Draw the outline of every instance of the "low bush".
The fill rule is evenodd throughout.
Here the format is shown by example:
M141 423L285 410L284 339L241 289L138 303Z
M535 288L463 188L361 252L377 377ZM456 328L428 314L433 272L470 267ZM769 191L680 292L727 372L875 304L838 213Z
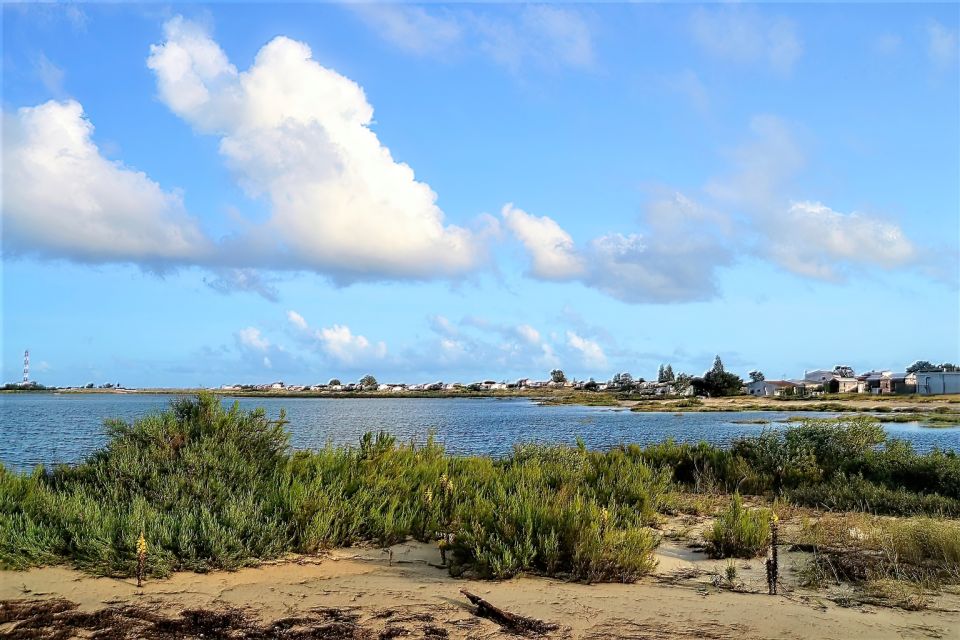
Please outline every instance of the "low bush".
M858 475L852 476L839 475L830 481L789 489L786 493L790 500L796 503L830 511L857 511L878 514L906 516L915 515L931 515L951 517L960 517L960 500L933 493L923 493L913 492L903 488L892 488L869 481Z
M749 509L744 506L742 498L739 494L734 494L728 509L719 515L706 535L710 555L716 558L752 558L763 554L769 546L771 537L770 525L771 511L767 509Z
M521 446L504 459L449 456L431 440L425 446L399 445L389 434L365 435L357 447L327 447L315 452L290 452L284 417L269 421L262 410L243 412L235 405L227 410L214 396L203 395L175 402L169 410L128 423L113 420L107 424L109 443L82 463L18 476L0 468L0 567L16 569L64 560L83 570L104 575L129 576L136 570L136 541L142 530L148 543L147 574L157 576L180 570L236 569L290 552L305 552L368 541L387 546L411 537L430 542L450 539L451 571L501 578L527 571L582 580L632 580L653 567L652 553L658 541L648 528L670 487L670 474L621 449L603 453L568 447Z
M431 440L422 446L398 443L386 433L364 435L356 447L331 446L315 451L291 451L283 414L273 421L264 412L225 408L218 398L205 395L172 403L171 409L130 422L108 421L108 444L80 464L19 474L0 469L0 567L17 569L64 561L89 572L129 577L136 570L136 542L142 530L148 543L147 573L156 576L180 570L234 569L286 554L367 542L389 545L412 537L425 542L442 541L451 572L499 579L525 572L589 581L629 581L651 570L658 538L650 528L659 513L674 511L713 512L720 494L773 492L796 505L895 514L960 515L960 459L954 452L917 453L905 443L885 442L875 422L861 416L830 421L816 420L736 442L729 448L669 441L645 447L631 444L600 452L583 447L523 445L504 458L451 456ZM759 554L769 537L768 512L746 509L737 494L711 533L716 555Z

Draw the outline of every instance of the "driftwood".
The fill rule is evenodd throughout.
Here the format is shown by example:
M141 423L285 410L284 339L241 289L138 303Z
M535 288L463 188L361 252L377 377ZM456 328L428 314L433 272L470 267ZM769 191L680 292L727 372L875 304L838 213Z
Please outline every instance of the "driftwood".
M476 615L492 620L507 630L519 634L544 634L559 629L558 625L508 612L497 607L480 597L465 590L461 590L462 594L473 604L477 607Z

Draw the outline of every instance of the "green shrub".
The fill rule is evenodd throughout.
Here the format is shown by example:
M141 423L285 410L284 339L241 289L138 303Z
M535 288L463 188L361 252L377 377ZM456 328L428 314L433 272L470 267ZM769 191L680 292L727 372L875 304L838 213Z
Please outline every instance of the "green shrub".
M857 511L877 514L896 515L936 515L952 517L960 517L960 500L934 493L916 493L903 488L892 488L869 481L859 475L851 476L838 475L828 482L798 487L788 490L786 494L790 500L799 504L832 511Z
M729 508L720 514L707 534L708 550L711 556L718 558L736 557L741 558L751 558L763 554L771 542L770 525L771 512L767 509L746 509L739 493L733 495Z
M236 569L291 552L312 553L324 548L370 542L386 546L412 537L425 542L447 541L450 571L500 579L525 572L589 581L629 581L651 570L657 538L650 529L658 513L676 507L675 488L693 489L705 499L734 491L784 493L798 504L888 513L960 515L960 458L950 451L919 454L903 443L878 444L877 424L857 418L813 422L743 440L728 448L667 442L649 446L623 445L603 452L577 447L522 445L503 458L450 456L430 438L425 445L399 444L389 434L366 434L355 447L328 446L316 451L290 452L283 414L271 421L262 410L245 412L210 395L174 402L169 410L128 423L109 421L107 445L79 464L17 475L0 468L0 567L18 569L63 561L95 574L130 576L136 569L136 540L142 530L149 545L147 574L157 576L180 570ZM745 511L738 495L712 534L718 554L754 553L765 544L768 533L765 511Z
M471 570L484 577L506 577L523 571L593 580L629 580L649 569L657 539L647 529L670 488L670 474L620 450L603 453L568 447L521 446L504 459L449 456L430 439L425 446L400 445L386 433L364 435L357 447L327 447L315 452L290 452L282 413L278 421L268 420L262 410L242 412L236 404L227 410L213 395L175 402L169 410L130 423L109 421L107 445L79 465L19 476L0 469L0 565L15 569L63 560L95 574L130 576L136 569L136 541L142 529L148 542L147 572L155 576L181 570L235 569L290 552L305 552L368 541L387 546L412 537L429 542L452 536L453 571ZM580 532L602 528L604 535L588 545Z

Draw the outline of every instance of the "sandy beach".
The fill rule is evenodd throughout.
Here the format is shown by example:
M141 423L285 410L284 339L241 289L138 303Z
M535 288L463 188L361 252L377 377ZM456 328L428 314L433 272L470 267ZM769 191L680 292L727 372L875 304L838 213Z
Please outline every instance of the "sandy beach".
M559 625L548 638L718 639L778 638L793 639L848 639L955 638L960 631L960 593L933 595L922 612L874 606L843 606L842 587L814 592L797 587L793 569L802 554L786 553L780 557L785 570L781 596L766 595L763 559L738 560L737 590L716 584L728 561L713 560L681 543L665 540L658 550L658 570L635 584L578 584L535 577L523 577L501 582L454 579L439 564L439 555L434 546L410 542L384 549L370 548L337 549L319 556L298 556L234 572L178 573L165 580L150 580L139 590L134 579L96 578L64 567L45 567L22 572L0 572L0 601L7 601L7 615L0 607L0 634L10 638L49 637L57 623L32 636L9 619L10 601L64 599L77 605L77 612L119 611L131 605L155 616L178 618L186 609L238 613L260 625L283 622L278 629L313 628L305 635L278 635L274 637L408 637L491 638L512 636L497 623L478 617L460 590L467 590L508 611ZM76 637L91 637L78 629ZM252 637L227 634L221 637Z

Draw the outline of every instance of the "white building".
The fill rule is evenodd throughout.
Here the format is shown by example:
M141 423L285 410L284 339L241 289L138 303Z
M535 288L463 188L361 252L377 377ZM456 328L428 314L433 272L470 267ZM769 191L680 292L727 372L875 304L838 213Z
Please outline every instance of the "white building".
M941 372L920 372L909 374L905 381L907 385L915 384L916 393L922 395L960 394L960 372Z
M778 380L761 380L759 381L751 381L745 385L748 395L767 397L782 395L785 390L796 386L793 382Z

